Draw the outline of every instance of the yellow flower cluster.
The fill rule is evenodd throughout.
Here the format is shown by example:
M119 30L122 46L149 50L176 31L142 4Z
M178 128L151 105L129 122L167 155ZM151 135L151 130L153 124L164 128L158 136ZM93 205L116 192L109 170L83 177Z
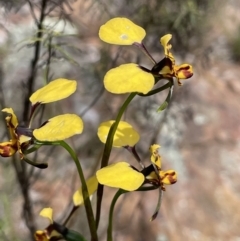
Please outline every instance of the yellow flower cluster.
M10 141L0 143L0 155L4 157L8 157L14 155L18 151L21 159L24 159L24 153L32 144L36 141L34 140L51 142L56 141L63 140L72 136L78 134L82 133L83 127L83 123L82 119L78 116L74 114L65 114L54 117L45 122L40 128L35 129L31 129L31 124L25 127L19 126L18 120L12 108L6 108L1 110L9 115L6 118L6 122L10 135ZM60 100L66 98L75 92L77 84L75 80L60 79L56 79L40 89L33 93L30 99L32 106L32 110L29 123L32 123L32 118L36 109L39 105L48 103Z
M193 74L192 66L188 64L176 65L174 56L170 51L172 46L168 43L172 39L172 34L168 34L159 39L164 49L165 57L158 63L150 57L154 63L153 69L149 70L143 67L133 63L124 64L110 70L106 74L104 78L104 86L110 93L120 94L136 92L146 94L151 90L159 79L177 77L178 84L181 85L180 80L190 78ZM174 184L177 180L177 173L173 170L162 171L161 157L158 152L160 146L155 144L150 147L150 165L139 170L122 160L118 162L102 168L95 173L86 183L89 195L92 195L97 189L98 184L130 191L141 190L141 188L152 186L159 189L160 193L165 190L165 185L169 185ZM72 114L68 114L52 118L39 128L31 131L30 127L23 129L18 129L18 121L12 109L11 108L2 110L10 115L5 119L10 132L11 140L0 144L0 154L3 156L11 156L18 150L23 159L24 152L35 140L51 142L62 140L76 134L80 134L83 129L83 124L81 118ZM115 18L110 20L100 28L99 33L100 39L110 44L125 45L134 45L141 48L145 51L145 48L142 42L146 34L145 30L128 19L124 18ZM51 82L46 86L35 92L30 98L33 108L37 105L59 100L67 97L76 90L76 81L60 79ZM113 137L112 144L113 147L123 147L131 152L136 154L135 146L141 137L136 130L128 123L124 121L120 121ZM50 225L44 230L38 230L35 234L36 241L47 241L61 238L61 234L56 231L56 224L53 219L53 212L51 208L46 208L41 211L40 215L50 220ZM100 124L97 134L101 142L106 143L110 129L116 121L110 120ZM73 198L74 208L77 208L84 203L82 189L81 187L74 193ZM158 206L152 219L156 217L160 204Z
M159 39L164 48L165 58L153 66L152 70L148 70L136 64L124 64L110 70L106 74L104 78L104 86L110 93L121 94L135 92L146 94L152 89L155 83L155 77L160 78L169 78L176 77L178 81L179 85L181 85L180 79L185 79L190 78L193 74L193 69L190 64L175 65L175 60L173 54L170 52L171 46L169 42L172 37L172 34L168 34ZM107 43L119 45L135 45L145 50L143 46L142 41L146 34L145 30L128 19L118 17L110 20L102 26L99 31L99 36L101 40Z

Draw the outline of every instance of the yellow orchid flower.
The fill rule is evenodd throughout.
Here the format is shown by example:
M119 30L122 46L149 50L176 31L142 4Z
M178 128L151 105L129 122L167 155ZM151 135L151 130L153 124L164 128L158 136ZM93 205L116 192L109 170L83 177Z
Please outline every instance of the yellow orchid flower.
M152 72L154 74L159 74L167 78L176 77L179 85L182 85L180 79L187 79L193 76L193 69L191 65L187 64L177 65L175 63L175 59L173 55L170 51L173 45L169 44L170 39L171 41L172 35L170 34L166 34L168 35L164 35L160 40L160 44L161 43L164 49L165 58L153 67Z
M25 130L25 132L23 128L18 128L18 120L12 108L6 108L1 111L10 114L5 118L7 126L10 134L10 141L0 143L0 155L3 157L9 157L13 155L18 151L20 155L20 158L23 159L23 154L22 150L26 149L29 145L30 144L31 136L27 136L25 135L31 133L31 131Z
M46 122L40 128L33 130L33 135L37 140L42 141L49 141L49 142L67 139L72 136L77 134L81 134L83 130L83 123L82 119L78 116L73 114L67 114L63 115L60 115L50 119ZM60 78L62 79L57 79L51 82L45 86L39 89L30 97L30 102L31 100L33 106L35 105L44 104L60 100L66 98L72 94L76 91L77 83L75 80L70 80Z
M161 162L161 157L158 152L160 145L155 144L151 146L150 147L151 158L152 166L154 168L149 168L147 172L145 171L146 178L148 181L149 182L160 186L162 190L165 190L164 184L168 185L173 184L177 182L177 173L173 170L162 171Z
M43 230L37 230L34 235L35 241L50 241L50 240L55 238L56 240L60 238L61 236L61 234L60 234L54 229L53 224L53 212L52 208L46 208L42 209L39 215L43 217L48 219L50 221L50 225L46 228Z
M96 174L97 179L100 184L116 188L120 188L127 191L132 191L136 190L145 184L151 184L155 186L160 187L160 189L165 190L164 184L168 185L173 184L177 181L177 173L173 170L161 171L161 158L158 153L158 149L160 146L155 144L150 147L152 164L145 168L141 171L139 171L126 162L122 161L114 164L112 164L97 171Z
M160 41L164 49L165 58L158 63L154 60L145 47L142 41L146 34L145 30L128 19L118 17L110 20L100 27L99 34L100 39L107 43L121 45L134 45L140 48L153 62L155 64L151 70L149 70L139 65L131 63L120 65L120 66L109 70L104 77L104 87L110 92L116 94L122 94L136 92L143 94L147 94L153 87L155 83L155 77L168 78L177 77L178 84L182 85L180 80L190 78L193 74L193 70L192 66L188 64L176 65L174 56L170 51L172 46L169 43L173 35L169 34L162 37Z
M63 236L57 231L58 229L61 225L55 222L54 221L53 216L53 212L52 208L48 207L49 208L44 208L40 211L39 215L49 220L49 226L48 226L43 230L37 230L34 235L35 239L35 241L43 241L58 240L58 239ZM76 210L79 206L84 204L84 202L82 192L82 188L80 188L74 193L73 198L73 203L74 205L73 210ZM89 178L86 182L89 194L90 195L91 195L97 190L98 182L96 176L91 176L93 177ZM72 215L73 211L69 214Z
M41 168L45 168L47 165L42 166L37 163L32 163L31 161L24 157L24 151L27 150L30 145L34 144L35 138L39 141L45 142L50 142L63 140L77 134L81 134L83 130L83 123L82 119L78 116L74 114L68 114L60 115L50 119L46 122L39 128L35 129L36 130L31 129L31 125L23 127L18 125L18 120L12 108L6 108L1 110L9 115L6 118L6 122L10 135L10 141L0 143L0 155L4 157L8 157L14 155L18 151L20 155L20 158L33 165L35 165ZM37 106L66 98L76 91L77 82L74 80L61 79L57 79L50 82L50 83L36 91L30 98L30 100L32 103L32 107L29 124L30 123L35 111Z
M58 223L53 220L53 212L52 208L45 208L40 212L40 216L49 219L50 223L51 224L44 229L45 230L37 230L34 235L35 241L44 241L63 240L80 240L85 241L86 239L79 233L73 230L68 229L65 225L66 224L62 225Z

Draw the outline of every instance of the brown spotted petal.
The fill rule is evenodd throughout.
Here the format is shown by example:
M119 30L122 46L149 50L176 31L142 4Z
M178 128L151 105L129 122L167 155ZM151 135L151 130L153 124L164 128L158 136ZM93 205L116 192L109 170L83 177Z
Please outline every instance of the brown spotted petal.
M174 66L175 77L178 79L178 84L181 85L182 85L182 82L181 84L180 79L187 79L193 76L193 69L191 65L187 64L183 64L179 66Z
M6 142L0 143L0 155L3 157L9 157L13 155L17 152L18 148L17 141L8 141L10 142Z
M161 180L162 183L168 185L169 185L173 184L177 182L177 174L175 170L168 170L166 171L160 171L159 173Z

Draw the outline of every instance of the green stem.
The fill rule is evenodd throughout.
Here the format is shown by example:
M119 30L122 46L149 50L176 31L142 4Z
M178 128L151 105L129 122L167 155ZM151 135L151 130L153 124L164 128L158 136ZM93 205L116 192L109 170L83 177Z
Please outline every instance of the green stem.
M153 95L166 89L172 86L173 85L169 82L164 85L151 91L146 94L139 94L141 93L137 94L142 97L147 97Z
M35 143L43 145L59 145L66 149L74 161L76 165L78 172L82 185L82 191L84 202L84 206L86 211L88 222L89 227L91 235L91 241L98 241L97 231L92 208L86 183L82 168L78 158L76 154L72 149L67 143L63 141L49 142L44 142L38 141Z
M122 117L122 116L129 104L132 100L137 94L138 93L131 93L123 104L119 111L119 112L114 123L111 127L108 135L104 149L103 155L101 163L101 168L106 167L108 164L109 159L112 148L113 141L115 132L116 132L118 125Z
M109 214L108 224L107 235L107 241L112 241L112 237L113 221L113 214L115 206L116 203L119 197L123 194L128 192L128 191L120 189L119 189L115 195L111 203ZM157 186L149 186L147 187L141 187L134 191L149 191L154 190L160 188Z
M60 141L59 144L67 150L71 156L75 163L77 168L78 172L82 185L82 191L84 202L85 209L87 214L88 224L90 229L91 235L91 240L93 241L97 241L98 239L97 233L95 219L94 221L94 216L91 203L89 197L89 195L85 179L81 165L78 158L76 154L72 149L66 142L62 141Z
M108 164L110 155L112 148L113 141L114 135L117 129L119 123L121 119L124 112L132 100L137 94L138 93L131 93L125 101L119 111L115 121L113 125L111 126L106 142L104 149L102 158L101 163L101 168L106 167ZM101 205L103 194L103 185L99 184L98 187L97 194L97 198L96 217L96 227L98 227L100 218L101 210Z
M24 150L23 154L24 152L24 156L25 155L29 154L33 152L34 152L39 149L42 145L34 145L34 146L26 150Z
M111 241L113 240L112 237L113 215L115 205L118 199L121 195L122 194L127 192L127 191L120 189L119 189L115 195L111 203L109 214L108 226L107 233L107 241Z
M80 206L73 206L70 213L69 214L63 222L62 225L65 226L67 225L65 224L67 224L74 213L79 207Z
M159 189L159 186L144 186L146 187L143 186L134 191L149 191Z
M155 209L154 213L151 218L150 221L153 221L157 216L161 206L163 193L161 186L159 189L159 193L157 205Z

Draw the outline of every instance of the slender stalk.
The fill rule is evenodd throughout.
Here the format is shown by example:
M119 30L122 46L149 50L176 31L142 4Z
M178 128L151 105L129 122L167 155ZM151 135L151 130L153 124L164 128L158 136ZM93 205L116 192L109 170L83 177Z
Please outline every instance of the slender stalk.
M138 162L143 170L145 167L143 163L142 164L141 159L138 154L136 150L136 146L134 145L133 147L129 146L124 146L124 148L130 152Z
M143 43L134 43L134 45L141 49L142 52L152 61L154 65L157 64L157 63L148 51Z
M117 129L119 123L121 119L123 114L132 100L137 94L138 93L131 93L123 104L119 111L119 112L114 123L111 127L108 135L104 149L103 155L101 163L101 168L102 168L108 165L108 163L110 155L112 148L113 141L114 135Z
M98 239L96 225L94 218L94 216L91 203L89 197L89 195L85 179L81 165L78 158L76 154L72 149L67 143L63 141L56 142L57 145L60 145L67 150L69 154L70 154L76 165L78 172L82 185L82 191L84 202L85 210L86 210L89 228L90 228L91 238L92 241L98 241ZM56 143L51 143L54 144Z
M161 206L162 201L163 191L161 187L159 189L159 193L157 205L155 211L150 220L151 221L153 221L157 216Z
M79 207L80 206L73 206L72 210L71 211L67 217L64 221L62 225L65 226L66 226L66 225L74 213Z
M146 94L143 94L139 93L138 95L142 97L147 97L153 95L166 89L172 86L173 85L169 82L164 85L151 91Z
M131 93L125 101L120 109L118 114L114 123L111 127L108 135L104 149L102 158L101 163L101 168L105 167L108 165L110 154L112 149L113 139L115 133L122 116L129 104L132 100L137 94L138 93ZM96 217L96 227L98 228L100 218L101 210L101 205L103 193L103 185L99 184L98 187L97 194L97 198Z
M111 203L109 214L108 224L107 235L107 241L111 241L113 240L112 237L113 221L113 214L115 206L116 203L119 197L123 194L129 192L120 188L115 195ZM149 191L154 190L160 187L154 186L149 186L147 187L141 187L134 191Z
M108 224L107 235L107 241L111 241L113 240L112 237L113 217L114 208L116 203L118 199L121 195L122 194L127 192L127 191L120 189L119 189L115 195L111 203L109 214Z

